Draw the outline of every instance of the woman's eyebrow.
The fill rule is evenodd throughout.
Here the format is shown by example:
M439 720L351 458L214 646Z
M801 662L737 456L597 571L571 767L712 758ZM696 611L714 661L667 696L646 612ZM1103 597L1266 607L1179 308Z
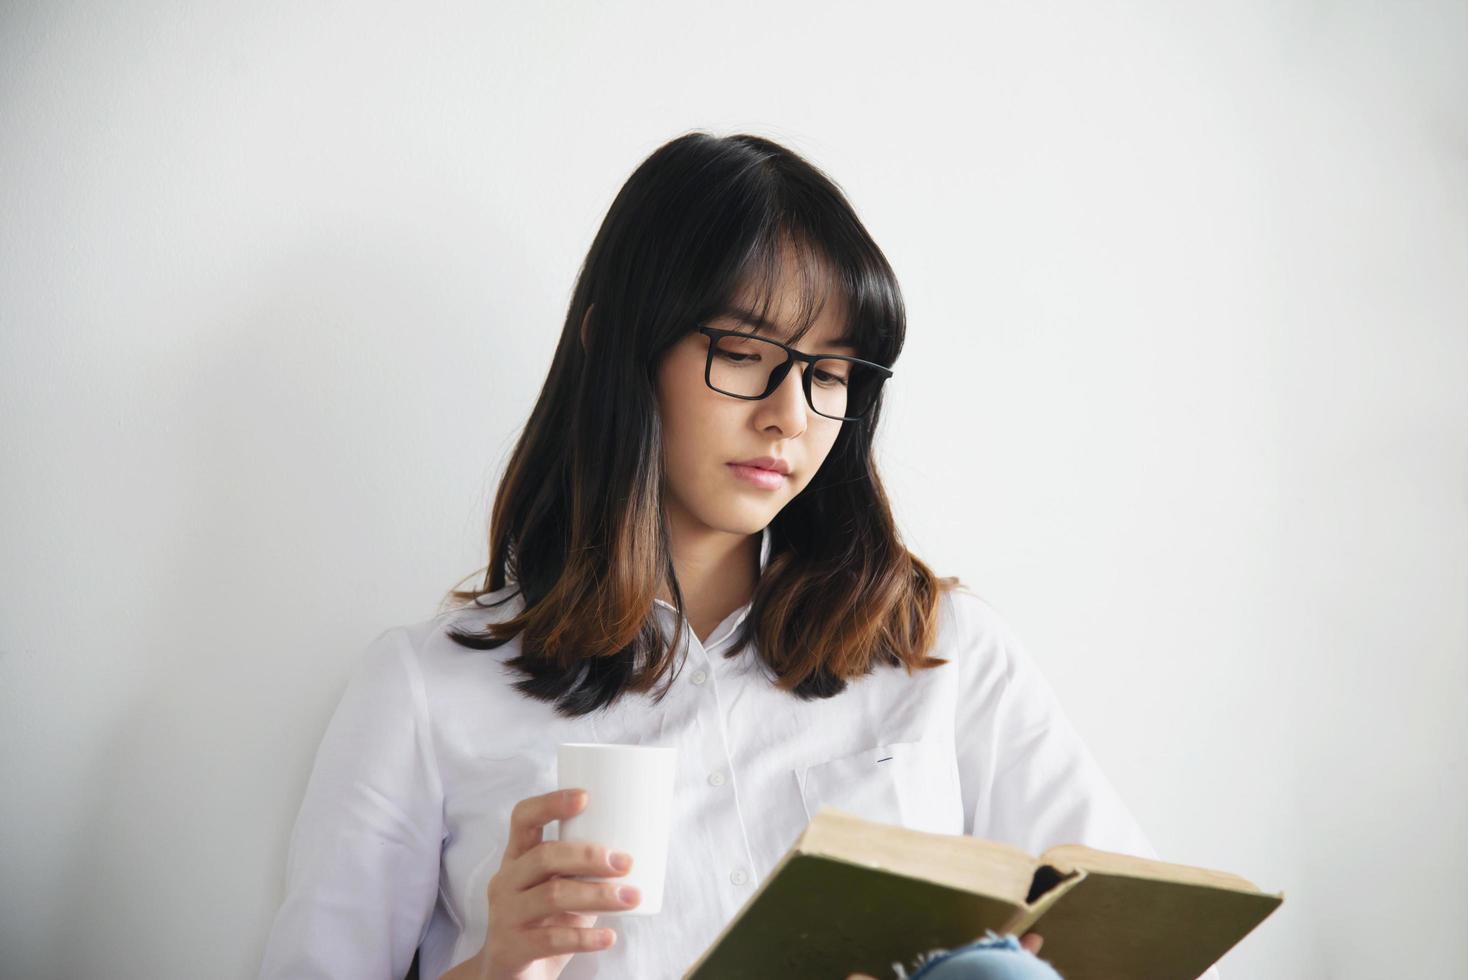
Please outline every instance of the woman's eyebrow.
M738 306L729 306L722 311L721 315L738 320L754 328L754 332L767 334L783 341L787 339L788 334L754 312ZM853 351L857 349L854 335L849 331L836 338L825 347L829 350L843 349Z

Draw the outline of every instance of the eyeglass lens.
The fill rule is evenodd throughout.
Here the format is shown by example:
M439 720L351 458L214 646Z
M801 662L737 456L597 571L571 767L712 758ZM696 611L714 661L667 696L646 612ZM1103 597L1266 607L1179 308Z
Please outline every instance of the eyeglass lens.
M778 345L752 336L722 336L714 339L708 380L711 386L720 392L747 398L760 396L766 391L771 371L788 361L786 351ZM882 374L868 366L834 358L823 358L804 366L810 380L809 389L811 407L820 414L836 418L859 418L870 406L883 378Z

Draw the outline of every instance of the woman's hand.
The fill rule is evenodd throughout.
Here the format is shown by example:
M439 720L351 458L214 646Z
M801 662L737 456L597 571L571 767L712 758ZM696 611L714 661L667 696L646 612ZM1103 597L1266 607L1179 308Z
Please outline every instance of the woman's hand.
M625 874L630 866L614 867L608 848L592 843L543 840L543 827L548 821L572 817L584 807L587 795L581 790L559 790L519 801L512 810L509 837L499 870L488 883L489 929L480 954L443 975L442 980L555 980L576 952L604 950L615 942L612 929L589 929L597 911L629 909L641 900L634 887L629 901L620 900L615 883L579 881L565 876L586 875L601 877Z
M1038 954L1044 939L1039 933L1029 932L1019 939L1021 946L1032 954ZM852 973L845 980L877 980L869 975Z

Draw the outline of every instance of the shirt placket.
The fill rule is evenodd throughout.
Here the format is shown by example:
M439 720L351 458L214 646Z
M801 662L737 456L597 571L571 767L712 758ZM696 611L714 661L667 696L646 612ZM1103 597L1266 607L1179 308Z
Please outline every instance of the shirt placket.
M739 675L731 670L720 655L728 646L749 610L748 604L728 617L712 634L707 648L700 642L684 619L683 627L689 644L689 670L683 674L697 699L697 711L702 723L697 727L703 735L697 748L706 792L716 795L715 805L708 809L719 825L716 839L727 842L727 851L715 857L715 865L709 871L722 902L725 918L730 917L743 906L754 885L752 853L743 816L737 774L732 764L732 751L726 721L725 702L732 693L730 686L741 682Z

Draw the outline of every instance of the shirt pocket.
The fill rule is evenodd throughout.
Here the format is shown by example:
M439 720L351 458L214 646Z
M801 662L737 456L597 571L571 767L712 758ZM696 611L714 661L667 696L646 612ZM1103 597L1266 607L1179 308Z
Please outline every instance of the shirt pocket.
M808 821L824 804L866 819L933 833L962 834L963 815L954 754L934 740L889 742L794 770Z

